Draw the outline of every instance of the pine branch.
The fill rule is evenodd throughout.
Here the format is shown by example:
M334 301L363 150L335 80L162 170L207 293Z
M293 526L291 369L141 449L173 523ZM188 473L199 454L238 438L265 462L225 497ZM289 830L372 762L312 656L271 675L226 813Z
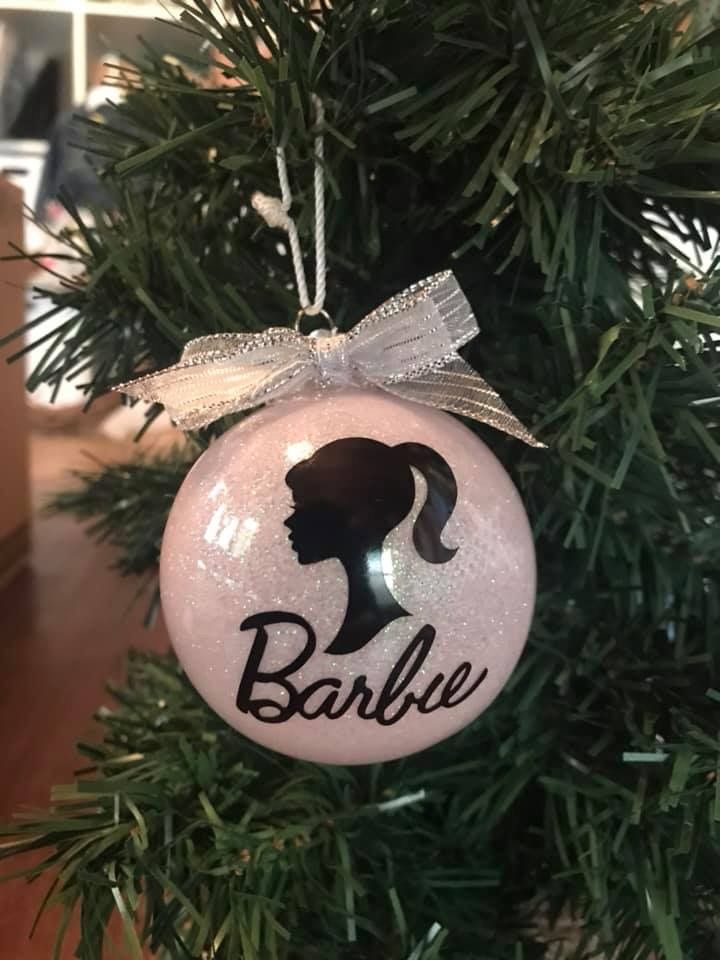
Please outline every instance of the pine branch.
M293 316L292 271L274 233L263 228L248 209L251 192L277 190L269 151L276 140L287 142L303 236L310 231L310 87L324 99L328 121L327 167L331 185L328 232L331 268L330 309L340 326L352 324L384 297L455 258L460 277L486 271L477 304L498 284L493 269L524 267L510 282L543 283L552 300L573 295L589 319L600 300L605 258L612 257L626 277L637 269L652 281L675 262L676 252L656 227L663 222L707 247L706 228L715 223L718 127L715 104L720 75L713 47L673 41L677 12L665 6L647 11L628 0L609 13L605 2L547 0L534 11L525 4L424 3L336 4L319 19L276 1L262 6L273 60L260 56L251 30L234 28L200 1L181 4L183 29L216 44L234 65L228 72L248 85L212 91L200 88L181 70L148 53L128 101L116 108L117 122L93 125L93 142L121 216L77 227L88 283L50 296L57 305L77 312L70 342L59 337L32 383L55 382L96 360L91 389L95 395L141 368L167 365L191 335L287 324ZM238 16L258 19L250 0L236 3ZM572 341L565 346L577 366ZM695 222L702 201L702 228Z
M48 337L33 385L83 373L94 395L142 370L165 366L194 335L289 324L296 304L288 252L248 209L252 191L276 192L272 146L286 143L303 243L311 233L312 91L322 97L327 115L329 310L343 330L405 284L452 264L481 321L483 330L467 355L523 419L541 431L549 452L519 451L509 440L486 435L515 478L532 519L541 570L538 610L528 651L502 696L473 727L424 754L380 767L344 770L297 763L259 749L232 732L198 699L172 660L135 655L116 712L104 714L105 742L82 749L96 767L92 775L54 798L55 808L10 830L7 854L42 846L48 857L36 872L65 868L55 892L67 909L83 903L83 960L98 960L110 911L123 916L127 937L174 957L431 960L519 960L542 938L531 902L581 915L587 949L599 943L616 960L647 960L651 950L668 960L707 959L718 905L718 591L720 438L717 414L720 270L693 270L673 237L712 251L718 215L720 49L714 35L692 40L675 32L684 7L598 0L384 0L334 3L310 14L298 3L233 1L236 25L203 0L181 3L182 29L215 45L229 60L228 74L246 85L209 90L149 52L116 121L91 131L118 211L71 232L82 279L50 297L75 317ZM151 572L169 503L188 464L178 457L91 474L57 505L95 522L94 534L118 546L123 572ZM260 55L258 34L273 56Z
M70 907L82 901L87 914L87 956L97 956L106 931L104 913L93 908L114 893L137 919L139 940L176 958L216 947L216 956L308 957L407 957L411 936L438 921L450 930L443 957L513 956L513 944L527 938L533 920L527 906L538 885L563 902L573 897L587 922L622 959L646 955L672 929L688 946L703 939L702 918L717 909L715 858L697 844L697 832L715 809L718 742L705 720L700 688L694 700L683 695L683 711L660 736L647 713L623 759L598 701L609 696L615 707L617 732L624 736L622 698L637 709L634 675L662 701L662 689L678 689L678 664L637 663L625 681L613 673L615 657L589 644L575 666L588 688L582 702L558 670L553 678L540 672L548 660L537 647L488 716L445 744L403 761L367 768L324 767L291 760L257 747L228 728L197 696L171 659L134 653L127 687L115 691L118 707L98 714L106 732L103 745L80 745L93 767L75 786L55 789L52 814L24 819L7 832L3 856L49 847L48 857L28 875L63 867L55 898ZM532 808L540 794L546 794L544 832L533 825ZM682 680L705 676L705 665L688 662ZM571 727L583 753L562 742L562 725ZM534 702L543 701L545 733L538 738ZM637 914L637 887L647 893L645 914ZM588 752L583 726L592 730L596 745ZM654 851L674 846L670 858L658 861ZM555 692L543 697L538 676ZM136 890L145 891L141 912Z
M172 502L193 459L186 450L177 448L168 455L138 458L128 463L97 464L95 469L71 472L76 482L73 488L56 494L48 504L49 511L70 513L85 521L92 521L88 526L88 532L96 541L108 543L117 551L116 569L123 575L139 575L154 571L157 564L162 535Z

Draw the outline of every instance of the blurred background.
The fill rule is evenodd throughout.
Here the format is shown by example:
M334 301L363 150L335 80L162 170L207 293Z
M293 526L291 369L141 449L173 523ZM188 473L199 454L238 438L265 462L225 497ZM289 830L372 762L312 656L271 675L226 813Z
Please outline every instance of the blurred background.
M76 520L42 512L49 494L73 483L69 471L129 457L137 447L132 440L144 420L144 410L124 408L118 396L104 398L84 412L85 395L73 385L63 384L55 394L44 386L30 394L25 379L42 355L42 346L7 366L4 360L34 342L42 344L62 318L41 319L51 303L34 288L62 284L72 267L62 260L62 246L43 229L61 230L67 216L58 198L61 188L79 208L103 206L102 188L85 154L83 119L103 122L120 96L127 60L141 53L143 40L161 55L207 61L201 82L224 82L209 50L197 50L197 41L170 24L167 10L154 0L0 0L0 258L26 249L34 260L0 260L0 338L34 320L31 332L0 350L0 819L5 820L25 808L47 804L50 785L70 781L77 764L73 743L93 735L93 713L108 699L104 689L109 678L120 679L128 645L165 649L167 642L163 626L142 627L148 599L137 596L139 584L122 581L111 569L112 553L91 543ZM28 936L39 900L38 891L20 882L0 887L0 957L15 960L44 960L52 955L53 920L44 921L31 942ZM167 418L161 418L139 443L143 449L154 449L178 439Z

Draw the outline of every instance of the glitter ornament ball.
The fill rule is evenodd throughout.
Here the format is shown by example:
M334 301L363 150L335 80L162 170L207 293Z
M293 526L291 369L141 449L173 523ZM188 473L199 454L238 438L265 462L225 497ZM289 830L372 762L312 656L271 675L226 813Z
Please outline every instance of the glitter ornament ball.
M486 445L452 416L373 389L324 389L276 403L227 432L199 458L180 489L166 526L161 555L162 606L174 647L189 678L210 706L237 730L262 745L288 755L323 763L360 764L393 759L419 751L453 734L484 711L505 684L524 647L536 594L534 548L525 511L510 478Z

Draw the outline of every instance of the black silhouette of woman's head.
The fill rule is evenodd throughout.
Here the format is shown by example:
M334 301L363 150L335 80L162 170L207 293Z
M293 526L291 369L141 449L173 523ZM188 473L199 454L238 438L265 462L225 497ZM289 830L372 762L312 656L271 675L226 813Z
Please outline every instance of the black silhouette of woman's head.
M290 538L301 564L309 564L335 557L344 559L373 547L380 548L387 535L411 512L415 499L415 482L410 467L415 466L423 475L428 486L427 500L415 524L414 541L419 554L429 563L445 563L454 556L455 550L449 550L441 542L441 533L456 504L457 487L449 466L437 453L425 445L409 443L391 447L379 441L362 438L348 438L331 442L291 469L285 478L293 494L295 511L285 522L291 532Z
M382 549L385 538L411 512L415 499L415 482L411 467L418 469L426 481L428 495L412 529L414 544L421 557L429 563L447 563L457 551L442 544L441 534L456 505L457 487L450 465L437 453L424 444L406 443L392 447L378 441L365 438L346 438L329 443L289 470L285 479L293 494L295 511L284 521L290 532L290 540L301 564L309 564L338 557L348 573L349 593L346 621L330 652L349 652L363 645L390 620L408 614L390 594L382 569Z

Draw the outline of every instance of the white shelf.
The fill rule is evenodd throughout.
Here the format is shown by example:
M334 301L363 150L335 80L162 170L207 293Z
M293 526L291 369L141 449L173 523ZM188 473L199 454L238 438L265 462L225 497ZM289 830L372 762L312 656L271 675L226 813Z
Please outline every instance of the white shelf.
M67 89L64 96L65 106L83 102L88 86L88 68L90 57L102 52L102 47L132 54L136 36L141 34L156 45L167 35L171 46L182 45L182 33L167 25L175 19L172 0L0 0L0 19L5 18L30 42L48 46L48 52L55 56L62 54L67 82ZM45 20L48 14L54 15L50 24Z
M119 2L100 0L0 0L0 11L17 11L41 13L43 12L129 18L136 19L148 19L163 18L167 19L171 16L169 12L170 4L164 5L156 0L135 3L130 0Z
M84 11L87 15L100 16L121 17L131 19L152 19L161 18L166 20L173 19L170 2L164 5L158 2L147 3L117 2L108 3L101 0L87 0L83 5Z
M61 0L0 0L0 11L20 11L37 12L70 13L72 11L69 5Z

